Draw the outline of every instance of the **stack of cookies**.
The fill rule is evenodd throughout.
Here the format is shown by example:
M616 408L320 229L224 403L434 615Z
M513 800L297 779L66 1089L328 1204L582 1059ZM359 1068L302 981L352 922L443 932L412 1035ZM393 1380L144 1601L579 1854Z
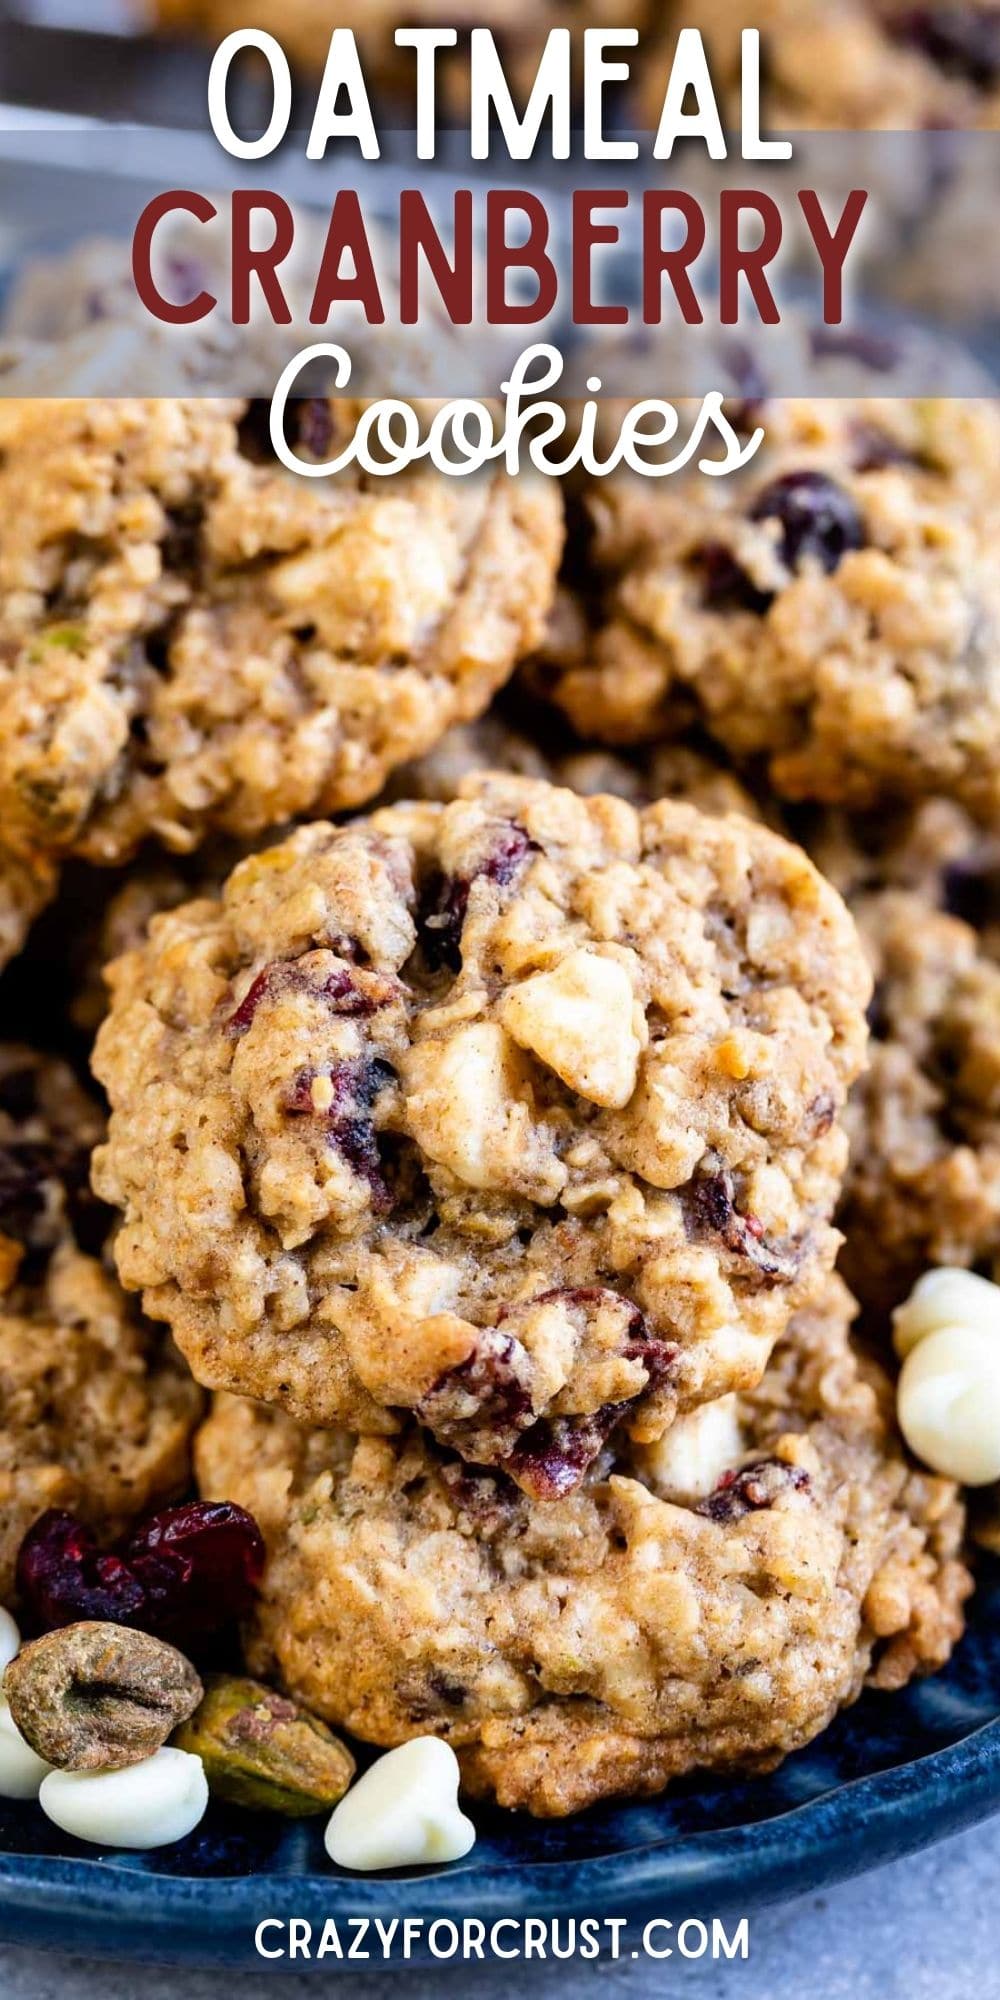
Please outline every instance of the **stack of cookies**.
M6 979L6 1030L30 1040L40 981L110 1103L109 1125L60 1060L11 1047L0 1065L0 1560L9 1602L19 1538L45 1506L69 1506L106 1537L186 1484L251 1510L267 1539L268 1565L245 1643L249 1668L371 1744L436 1734L454 1745L468 1790L543 1815L656 1789L697 1766L765 1770L821 1729L869 1681L890 1689L949 1657L969 1588L960 1486L909 1455L896 1426L888 1316L927 1265L1000 1262L1000 660L995 491L1000 419L990 403L757 403L766 445L736 478L603 481L573 493L528 478L297 481L270 458L265 413L237 401L0 403L0 771L7 957L23 946L33 902L63 891ZM325 405L303 412L304 450L337 420Z

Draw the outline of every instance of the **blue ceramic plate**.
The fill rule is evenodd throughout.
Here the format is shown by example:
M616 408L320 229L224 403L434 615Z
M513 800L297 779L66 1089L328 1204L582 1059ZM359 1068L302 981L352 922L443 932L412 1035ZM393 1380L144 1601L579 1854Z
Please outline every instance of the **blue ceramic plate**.
M766 1779L686 1781L658 1801L599 1809L567 1822L544 1823L477 1809L478 1841L470 1857L445 1869L379 1878L348 1876L324 1861L320 1821L292 1825L215 1809L194 1835L169 1850L106 1859L57 1832L34 1807L8 1806L0 1817L0 1937L97 1955L207 1966L260 1966L253 1934L263 1916L306 1918L318 1937L325 1919L367 1916L436 1918L613 1915L634 1917L745 1914L761 1904L822 1886L933 1841L1000 1808L1000 1565L986 1564L967 1632L947 1671L896 1696L868 1693L818 1740ZM329 1974L340 1961L329 1956L312 1966Z

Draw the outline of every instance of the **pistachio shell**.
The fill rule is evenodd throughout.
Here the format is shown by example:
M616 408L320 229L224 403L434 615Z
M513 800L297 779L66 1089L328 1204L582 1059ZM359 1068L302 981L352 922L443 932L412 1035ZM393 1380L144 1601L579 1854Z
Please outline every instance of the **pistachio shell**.
M172 1737L175 1746L201 1756L212 1793L240 1806L297 1817L328 1810L341 1798L354 1776L355 1762L346 1748L322 1722L296 1703L252 1679L219 1675L207 1678L204 1698L197 1710Z
M101 1621L83 1621L50 1632L24 1646L4 1671L3 1688L14 1722L28 1744L51 1765L64 1770L93 1772L125 1768L150 1758L199 1703L203 1685L191 1664L176 1648L139 1630Z

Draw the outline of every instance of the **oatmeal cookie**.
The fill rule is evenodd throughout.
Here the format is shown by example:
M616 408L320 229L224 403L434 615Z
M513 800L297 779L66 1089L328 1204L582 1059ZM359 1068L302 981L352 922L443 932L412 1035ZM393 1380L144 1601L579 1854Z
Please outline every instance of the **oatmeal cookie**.
M846 1239L841 1261L846 1275L866 1306L880 1310L901 1300L928 1263L1000 1266L1000 963L986 952L974 927L937 909L926 897L912 890L889 888L854 899L852 906L875 973L870 1063L847 1109L852 1154L840 1218Z
M853 1289L874 1320L903 1299L928 1263L995 1266L1000 1258L1000 845L951 801L933 798L913 808L862 816L836 812L793 812L790 823L818 867L839 889L854 915L875 976L869 1064L847 1108L852 1152L839 1219L846 1236L840 1263Z
M413 1427L391 1441L304 1429L276 1411L223 1395L198 1438L195 1461L203 1493L247 1506L261 1523L270 1553L249 1649L253 1670L272 1674L325 1718L385 1747L432 1731L455 1745L468 1790L541 1815L567 1814L605 1796L651 1793L696 1766L766 1770L817 1733L868 1679L889 1688L943 1663L960 1633L969 1579L960 1559L962 1511L954 1485L908 1464L892 1424L889 1382L856 1359L847 1337L852 1302L834 1279L819 1303L798 1317L755 1392L740 1398L732 1459L710 1490L681 1502L664 1496L655 1449L604 1456L575 1494L545 1503L526 1497L498 1472L472 1471Z
M65 1064L10 1044L0 1047L0 1600L10 1602L18 1547L30 1524L49 1507L66 1508L113 1534L153 1503L170 1496L186 1482L190 1438L202 1400L185 1372L164 1353L162 1338L143 1323L95 1252L109 1221L88 1192L89 1150L101 1133L101 1118Z
M752 421L764 424L765 442L744 472L721 479L646 481L614 478L601 481L591 500L597 605L591 630L543 656L534 676L582 734L618 745L675 736L697 719L738 761L763 760L779 795L863 808L893 797L951 796L983 820L1000 820L1000 577L995 560L1000 412L988 402L789 401L753 405Z
M279 1403L304 1420L392 1433L407 1408L468 1459L503 1463L527 1488L548 1493L575 1484L616 1423L653 1438L679 1410L756 1379L792 1312L814 1292L838 1242L828 1223L846 1157L839 1112L863 1054L868 975L848 912L801 852L759 826L665 801L641 813L613 797L583 798L540 781L493 775L466 781L452 805L401 804L339 829L314 824L236 869L221 895L154 919L147 944L110 968L112 1007L96 1041L95 1068L114 1104L108 1143L94 1155L94 1187L125 1213L115 1248L121 1276L171 1328L200 1381Z
M561 501L552 480L500 476L459 482L423 469L384 480L347 476L308 482L284 471L270 456L266 409L205 397L199 400L13 400L0 404L0 806L9 843L110 864L127 858L145 835L183 852L212 830L247 838L294 815L352 807L374 795L394 764L428 749L451 723L475 716L542 631L561 539ZM343 406L317 401L300 405L308 450L324 457Z
M671 34L684 25L698 28L704 36L716 84L738 115L740 79L740 34L749 25L761 30L764 113L772 129L925 130L943 126L997 128L1000 124L1000 11L993 0L940 0L928 6L907 5L905 0L754 0L685 0L671 21Z

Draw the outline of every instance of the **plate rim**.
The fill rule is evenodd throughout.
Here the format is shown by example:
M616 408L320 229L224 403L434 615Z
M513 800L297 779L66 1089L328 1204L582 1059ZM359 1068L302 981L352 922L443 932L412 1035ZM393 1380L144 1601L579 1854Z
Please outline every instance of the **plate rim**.
M1000 1715L955 1742L840 1784L762 1820L645 1842L633 1850L569 1860L502 1861L484 1872L471 1860L404 1876L355 1876L343 1872L222 1876L149 1875L115 1859L0 1854L0 1940L111 1959L213 1968L291 1969L280 1961L270 1966L254 1951L253 1931L263 1916L302 1917L319 1927L325 1918L385 1916L388 1897L394 1915L426 1918L579 1917L599 1912L632 1918L740 1914L822 1888L926 1846L1000 1811ZM337 1958L295 1961L298 1971L353 1970ZM378 1961L380 1971L436 1962L423 1946L408 1960Z

